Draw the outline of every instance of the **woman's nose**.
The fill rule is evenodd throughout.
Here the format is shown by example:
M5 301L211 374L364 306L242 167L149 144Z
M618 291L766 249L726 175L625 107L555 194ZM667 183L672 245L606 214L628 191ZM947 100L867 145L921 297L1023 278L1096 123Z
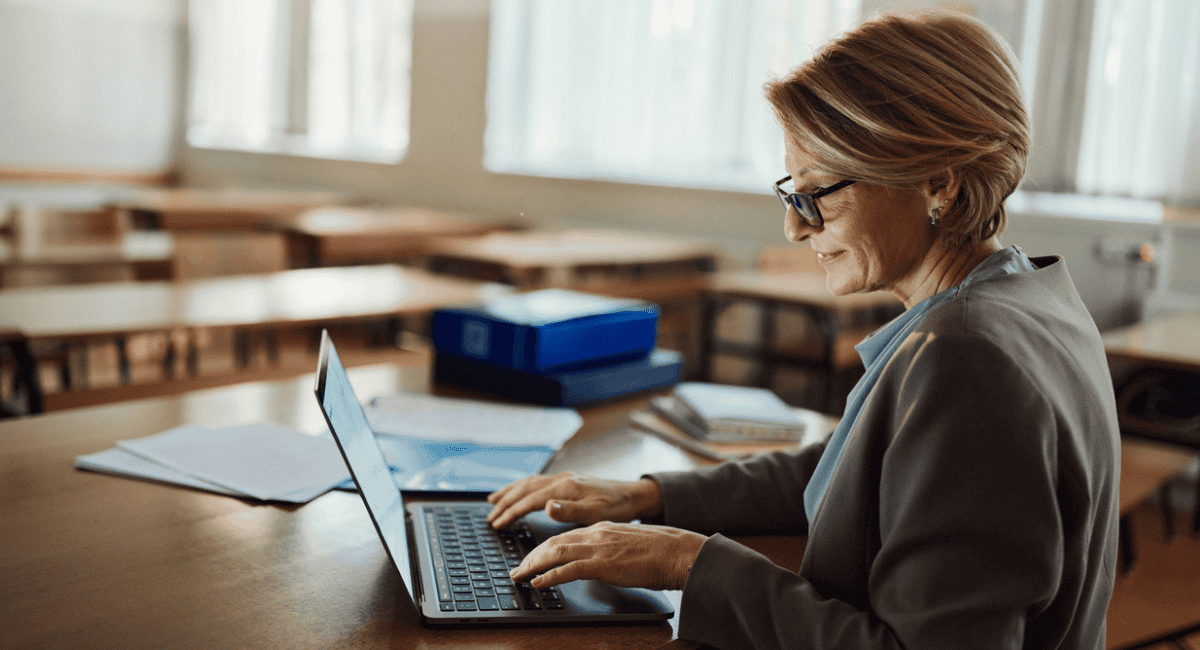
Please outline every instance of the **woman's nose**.
M784 227L785 237L792 242L801 242L807 239L816 229L809 225L801 218L794 206L789 206L785 213Z

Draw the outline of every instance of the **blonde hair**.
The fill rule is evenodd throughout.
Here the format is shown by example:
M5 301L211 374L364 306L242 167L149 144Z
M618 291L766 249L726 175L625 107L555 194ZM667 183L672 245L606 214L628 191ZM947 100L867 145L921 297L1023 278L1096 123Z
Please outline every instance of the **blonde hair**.
M929 180L935 190L947 183L959 182L956 200L938 212L949 244L974 244L1002 231L1007 219L1002 201L1016 189L1023 175L1030 147L1028 122L1015 55L999 35L979 20L953 12L923 12L916 14L887 14L866 22L822 47L811 60L765 86L766 94L788 139L821 161L823 169L837 176L894 187L917 187Z

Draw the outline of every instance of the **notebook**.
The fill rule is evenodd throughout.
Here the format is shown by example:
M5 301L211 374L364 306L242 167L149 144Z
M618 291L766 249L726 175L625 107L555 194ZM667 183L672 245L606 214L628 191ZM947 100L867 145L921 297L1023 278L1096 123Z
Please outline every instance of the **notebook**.
M431 625L582 623L665 620L674 616L673 606L659 592L616 587L596 581L579 581L548 589L534 589L527 583L513 583L507 574L529 550L552 535L574 527L551 520L542 513L531 514L504 531L493 531L484 519L491 508L484 493L461 492L453 493L401 492L391 478L391 474L327 331L322 334L315 391L317 400L386 551L424 623Z

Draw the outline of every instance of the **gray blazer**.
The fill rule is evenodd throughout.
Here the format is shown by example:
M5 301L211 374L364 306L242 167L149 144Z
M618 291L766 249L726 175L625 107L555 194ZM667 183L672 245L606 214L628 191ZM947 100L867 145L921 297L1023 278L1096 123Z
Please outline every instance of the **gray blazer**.
M808 532L807 547L799 574L782 569L755 552L716 533L703 545L683 592L678 636L722 648L886 648L974 650L990 648L1102 648L1116 562L1120 447L1113 391L1101 339L1060 258L1035 258L1036 271L1000 276L973 284L929 312L888 363L864 407L813 522L806 521L802 495L824 446L764 455L695 471L652 474L664 493L663 523L706 533Z

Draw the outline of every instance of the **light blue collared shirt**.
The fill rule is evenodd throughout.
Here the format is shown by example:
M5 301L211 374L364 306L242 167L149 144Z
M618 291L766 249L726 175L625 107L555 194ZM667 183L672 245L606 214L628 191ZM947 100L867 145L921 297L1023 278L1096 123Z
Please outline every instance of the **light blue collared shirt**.
M996 276L1035 270L1029 258L1015 245L992 254L981 263L958 285L921 301L879 329L855 346L864 364L865 373L849 394L843 416L832 434L804 493L805 512L811 525L842 455L850 432L854 426L867 397L871 392L884 368L896 350L927 312L937 305L954 296L964 287Z

